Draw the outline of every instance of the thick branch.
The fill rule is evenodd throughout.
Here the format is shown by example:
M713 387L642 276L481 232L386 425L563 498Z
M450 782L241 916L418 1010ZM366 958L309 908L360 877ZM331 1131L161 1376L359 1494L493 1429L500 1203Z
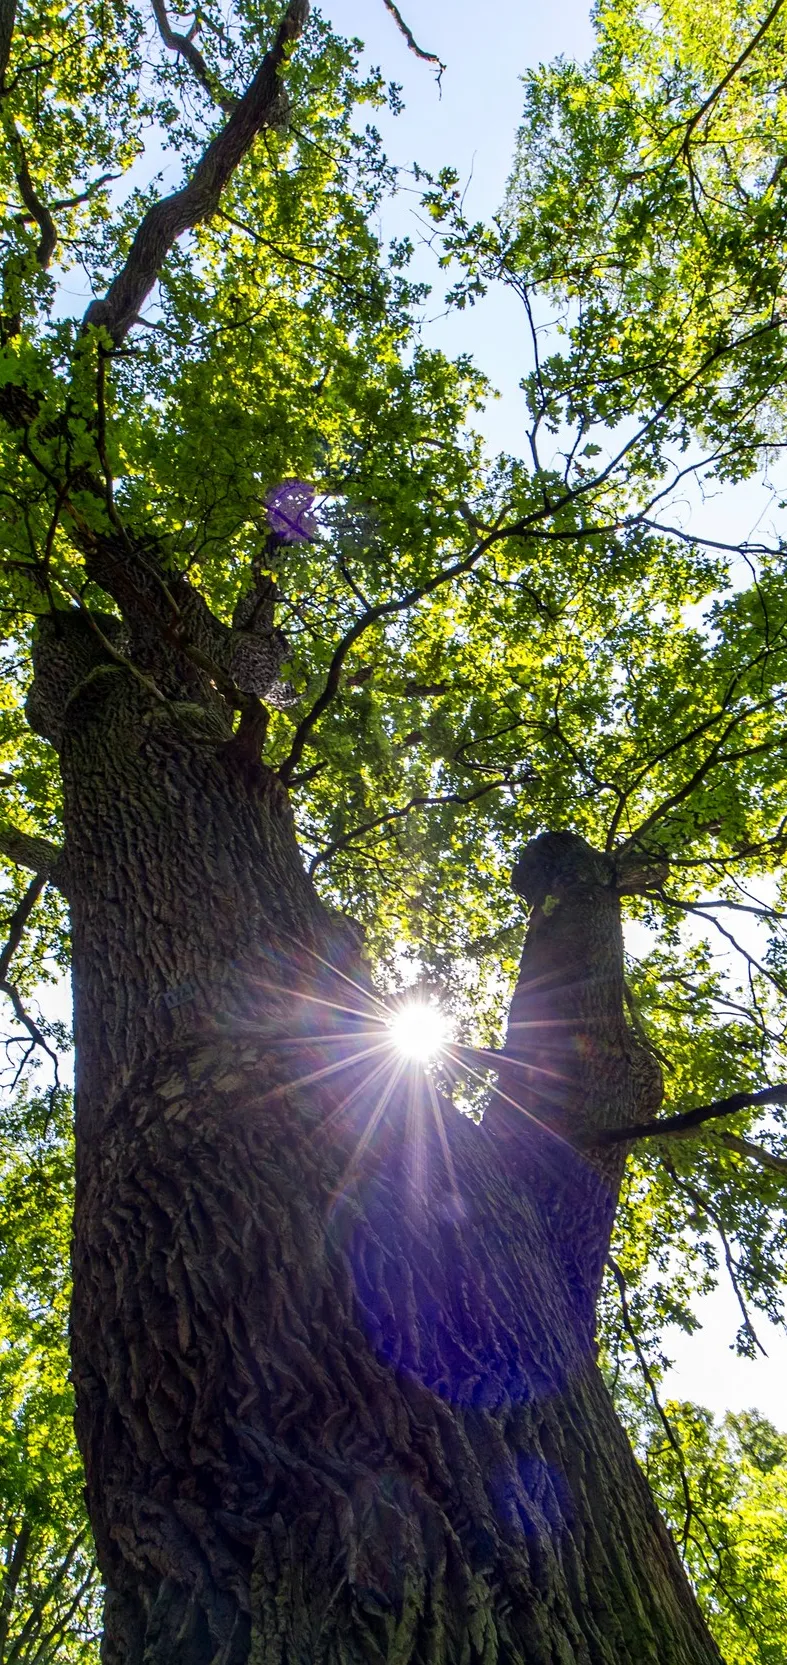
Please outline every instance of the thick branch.
M681 1135L701 1125L709 1120L728 1116L747 1108L762 1106L787 1104L787 1084L754 1091L743 1091L725 1098L670 1117L660 1118L626 1127L606 1130L600 1133L594 1132L591 1139L594 1144L613 1144L636 1141L643 1138Z
M44 838L26 833L6 823L0 827L0 854L17 865L31 869L44 880L58 883L57 875L63 852L60 848Z
M105 327L116 345L120 344L134 323L161 270L164 260L180 235L208 219L216 211L223 190L261 130L280 121L283 107L279 73L294 43L298 40L308 16L309 0L290 0L274 43L255 76L226 123L207 148L185 187L151 206L137 230L125 264L104 298L93 301L85 314L85 324Z
M220 108L228 115L232 113L238 101L224 90L211 75L203 56L195 45L191 35L182 35L172 29L165 5L162 0L151 0L153 11L160 36L165 46L185 59L203 88Z

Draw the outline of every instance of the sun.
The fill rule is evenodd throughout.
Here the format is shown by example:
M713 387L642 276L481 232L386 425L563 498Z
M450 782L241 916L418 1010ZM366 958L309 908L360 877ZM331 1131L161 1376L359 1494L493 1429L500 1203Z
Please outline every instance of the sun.
M400 1007L390 1021L389 1027L392 1044L401 1055L416 1062L428 1063L437 1057L449 1037L449 1025L447 1017L436 1004L414 1001Z

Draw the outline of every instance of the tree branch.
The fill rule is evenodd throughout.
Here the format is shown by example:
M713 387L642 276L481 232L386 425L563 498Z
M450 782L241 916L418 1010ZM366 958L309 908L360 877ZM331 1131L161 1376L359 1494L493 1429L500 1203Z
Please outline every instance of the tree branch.
M14 955L19 947L30 916L45 887L46 881L41 875L37 875L31 882L9 921L9 936L0 956L0 981L5 981Z
M620 1299L623 1328L631 1343L657 1415L664 1429L668 1441L675 1455L681 1483L685 1509L682 1552L685 1553L694 1507L686 1472L683 1450L673 1427L659 1399L655 1380L632 1319L628 1303L626 1279L620 1267L612 1255L608 1253L607 1262L617 1286Z
M466 806L493 790L508 784L507 779L503 778L486 783L475 791L466 795L451 793L440 795L417 795L405 806L389 812L350 831L327 846L315 856L308 868L311 877L318 867L329 860L336 854L369 833L398 820L405 818L416 809L452 804Z
M604 1145L631 1142L644 1138L682 1135L710 1120L725 1117L747 1108L762 1106L787 1104L787 1084L753 1091L745 1090L725 1098L670 1117L664 1117L626 1127L592 1132L592 1143Z
M57 243L57 234L55 224L49 209L39 196L30 174L22 138L14 122L10 121L7 126L8 136L16 155L14 172L21 197L28 212L38 225L40 233L36 256L39 265L44 271L48 267Z
M759 1145L741 1137L728 1132L720 1132L717 1136L719 1141L725 1146L740 1155L756 1162L762 1166L783 1174L787 1174L787 1158L781 1157Z
M709 1199L690 1182L678 1174L668 1159L663 1159L663 1164L677 1190L682 1191L689 1199L696 1210L705 1214L718 1231L722 1244L728 1275L742 1315L743 1328L751 1346L756 1348L767 1358L767 1352L757 1335L750 1318L745 1297L738 1281L739 1268L734 1259L723 1221Z
M194 44L192 34L196 28L188 35L179 34L172 29L163 0L151 0L154 15L161 39L166 47L185 59L203 88L217 105L229 116L237 106L237 99L230 95L212 77L202 54Z
M691 134L709 111L756 48L781 10L786 0L776 0L758 30L721 80L688 122L681 147L684 156L688 157Z
M379 620L409 608L446 583L470 570L485 551L491 539L478 545L466 556L444 569L422 585L412 589L397 600L379 604L362 614L341 641L334 653L322 692L296 728L290 752L278 771L283 783L289 784L315 725L338 691L343 664L352 647L364 632Z
M121 343L136 320L171 248L182 234L210 218L218 206L223 189L261 131L280 122L284 109L280 73L291 49L300 36L309 14L309 0L290 0L273 44L248 88L234 108L225 125L207 147L185 187L152 205L141 221L125 263L104 298L93 300L86 313L83 324L106 328L116 346Z
M45 838L26 833L6 823L0 826L0 854L17 865L31 869L44 880L59 884L58 871L63 855L62 849Z
M383 0L386 8L394 19L409 48L420 59L438 66L438 84L446 66L437 56L422 49L417 43L410 29L393 0Z

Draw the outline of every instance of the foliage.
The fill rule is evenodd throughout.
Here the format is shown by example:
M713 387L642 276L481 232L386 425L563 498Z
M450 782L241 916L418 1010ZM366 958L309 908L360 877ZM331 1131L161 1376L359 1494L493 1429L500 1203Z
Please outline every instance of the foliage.
M94 1659L98 1620L96 1575L82 1496L83 1478L73 1432L73 1398L68 1378L67 1317L70 1283L68 1267L72 1197L71 1107L67 1096L23 1094L3 1107L0 1123L0 1584L0 1658L4 1665L43 1665L51 1659L73 1662Z
M706 1611L713 1632L728 1665L779 1665L784 1658L784 1614L787 1591L787 1438L756 1412L728 1413L718 1426L709 1413L694 1405L668 1402L666 1408L679 1448L679 1454L651 1417L641 1455L648 1480L678 1543L683 1547L685 1562ZM687 1517L684 1485L688 1486L693 1508Z

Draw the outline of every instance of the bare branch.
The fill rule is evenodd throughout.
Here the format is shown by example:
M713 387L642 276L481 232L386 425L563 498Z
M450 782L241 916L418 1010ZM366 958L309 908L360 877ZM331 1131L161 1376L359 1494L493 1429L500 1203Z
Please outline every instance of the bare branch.
M210 218L218 206L223 189L261 131L280 122L285 108L280 72L294 44L300 36L308 16L309 0L290 0L272 46L250 84L222 129L207 147L185 187L152 205L141 221L125 263L104 298L92 301L83 323L106 328L116 346L121 343L136 320L171 248L182 234Z
M172 29L163 0L151 0L152 7L159 33L165 46L185 59L203 88L220 108L228 115L232 113L238 101L224 90L211 75L203 56L194 43L192 32L187 35L179 34Z
M422 49L418 44L397 6L393 0L383 0L386 8L394 19L410 50L421 60L436 65L438 69L438 84L446 66L437 56Z
M664 1429L668 1441L675 1454L681 1482L685 1512L682 1550L685 1550L694 1509L686 1472L683 1451L674 1429L659 1399L655 1381L631 1317L627 1296L626 1278L616 1260L609 1253L607 1262L617 1286L620 1299L623 1327L630 1340L657 1415Z
M46 881L44 877L36 875L9 920L9 936L0 956L0 981L4 981L7 977L11 962L20 944L32 911L45 887Z
M613 1144L631 1142L644 1138L682 1135L710 1120L725 1117L744 1109L762 1106L787 1104L787 1083L777 1086L753 1091L745 1090L720 1100L668 1117L664 1117L626 1127L592 1132L593 1144Z
M767 1352L757 1335L750 1318L745 1298L738 1279L739 1268L734 1259L723 1221L708 1197L685 1178L677 1174L671 1163L665 1158L663 1164L675 1187L687 1196L696 1210L706 1214L717 1230L721 1239L728 1275L741 1312L744 1331L751 1345L767 1358Z
M17 1020L30 1036L34 1046L40 1046L52 1062L56 1087L60 1086L58 1057L48 1043L39 1026L26 1010L18 989L3 978L0 982L0 992L6 995L10 1002Z

